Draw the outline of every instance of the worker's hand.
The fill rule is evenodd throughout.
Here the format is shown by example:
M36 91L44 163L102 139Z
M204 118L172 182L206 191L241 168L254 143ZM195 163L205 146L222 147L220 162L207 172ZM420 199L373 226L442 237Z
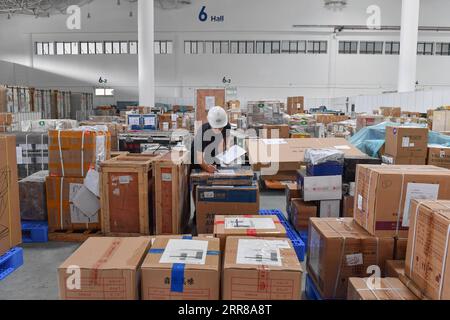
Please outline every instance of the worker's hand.
M214 174L217 170L217 169L214 165L210 165L210 164L208 165L204 165L203 164L202 169L205 171L212 174L213 172Z

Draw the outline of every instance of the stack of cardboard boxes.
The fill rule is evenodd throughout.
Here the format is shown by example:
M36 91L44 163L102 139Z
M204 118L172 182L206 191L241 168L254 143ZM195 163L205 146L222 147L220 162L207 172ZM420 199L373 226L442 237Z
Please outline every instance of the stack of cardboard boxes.
M99 162L110 159L110 136L108 132L99 131L79 130L49 130L49 175L46 181L48 223L50 231L69 230L100 230L101 226L98 182L93 182L98 186L88 189L89 184L85 184L85 179L90 171L95 171Z

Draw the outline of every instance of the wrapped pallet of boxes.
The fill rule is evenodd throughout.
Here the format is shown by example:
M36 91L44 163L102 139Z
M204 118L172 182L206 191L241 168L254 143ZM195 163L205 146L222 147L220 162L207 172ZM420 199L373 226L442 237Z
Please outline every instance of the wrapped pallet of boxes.
M37 221L47 221L47 210L46 187L46 179L48 176L48 171L41 171L19 181L20 212L22 220Z
M255 215L243 216L245 215L228 216L216 215L214 223L214 236L219 239L220 239L221 251L224 252L227 237L232 236L244 236L267 237L288 238L285 227L281 223L277 216L267 216Z
M260 238L238 237L228 237L227 239L224 260L222 282L222 300L301 300L301 294L303 270L290 240L281 238Z
M65 130L74 129L78 127L78 123L76 120L64 119L41 119L39 120L26 120L21 122L21 128L22 132L46 133L50 130Z
M142 265L141 271L142 275L141 285L142 300L219 300L220 296L220 288L221 254L219 246L219 240L215 238L205 238L185 236L165 236L156 238Z
M373 235L380 237L396 237L402 239L408 238L409 215L411 199L450 199L450 171L446 169L432 166L393 166L359 165L357 171L354 210L354 215L356 222Z
M10 135L0 135L0 256L1 256L12 248L20 244L22 240L21 226L20 221L19 196L19 191L17 174L16 157L15 149L16 145L15 137Z
M251 186L197 186L196 205L196 215L197 229L198 233L213 233L214 225L214 220L216 215L259 215L259 187L255 184Z
M380 278L377 284L374 279L364 278L349 278L348 300L392 300L396 301L401 300L418 300L418 297L413 294L398 278Z
M148 235L152 233L154 207L153 203L154 195L153 163L160 156L139 156L126 155L117 157L101 163L101 176L102 194L101 198L102 224L102 230L105 234L114 235Z
M403 165L425 165L428 151L428 128L410 127L406 127L400 126L396 127L388 126L386 129L386 133L385 156L383 157L383 161L388 164Z
M140 271L140 267L151 245L151 239L147 237L121 238L96 237L90 238L79 247L58 269L59 294L61 300L139 300ZM74 286L71 278L76 270L78 270L73 268L79 268L80 284L78 288Z
M190 168L189 161L189 154L184 152L179 153L174 151L163 156L154 162L155 192L155 203L154 232L156 235L169 234L180 234L187 225L190 217L190 203L189 180L189 174Z
M49 154L48 147L48 133L22 132L13 133L16 137L16 146L17 160L19 179L23 179L39 171L48 170L48 164L49 160L48 155Z
M348 279L351 277L363 277L367 275L367 267L374 265L379 266L383 275L386 261L393 259L395 243L393 238L379 238L372 236L365 230L355 223L354 219L348 218L337 219L331 218L311 218L308 236L308 253L307 266L308 272L319 291L322 299L345 299L347 295Z
M414 200L411 206L410 213L410 226L406 259L405 260L405 274L418 288L425 298L436 300L450 300L450 201L436 201Z
M51 176L66 177L85 177L90 168L95 168L97 164L110 158L110 146L111 142L109 133L104 131L90 130L50 130L48 134L49 138L49 170Z

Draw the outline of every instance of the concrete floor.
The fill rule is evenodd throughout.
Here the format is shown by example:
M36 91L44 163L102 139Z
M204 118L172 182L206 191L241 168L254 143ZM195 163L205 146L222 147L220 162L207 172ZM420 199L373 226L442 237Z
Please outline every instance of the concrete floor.
M0 300L53 300L58 299L58 288L57 275L56 271L59 265L64 261L78 248L78 244L49 242L45 244L29 244L23 245L24 251L24 265L8 277L0 282ZM284 192L269 191L271 192L261 192L260 203L261 209L281 209L286 215L286 204Z

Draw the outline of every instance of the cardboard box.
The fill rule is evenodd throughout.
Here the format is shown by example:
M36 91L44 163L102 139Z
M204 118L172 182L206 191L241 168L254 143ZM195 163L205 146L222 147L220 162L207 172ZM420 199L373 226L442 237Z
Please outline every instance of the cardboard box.
M426 158L424 157L410 156L412 157L395 157L388 155L384 155L383 154L382 159L383 164L392 165L426 165Z
M349 119L349 117L344 115L340 115L322 114L315 114L314 116L317 122L318 123L322 123L325 125L327 125L331 123L335 123L345 121Z
M379 266L383 275L385 268L385 261L393 259L394 245L394 238L377 238L369 234L352 219L348 218L337 219L331 218L311 218L308 236L308 243L307 262L308 272L319 291L323 299L345 299L347 295L348 279L352 277L362 277L367 276L367 267L374 265Z
M440 110L438 111L434 111L433 114L432 119L433 117L433 123L432 130L438 132L443 132L450 131L450 110Z
M342 217L351 218L353 218L354 214L353 209L354 211L354 196L346 195L344 197L343 195L342 206Z
M450 170L450 147L433 146L429 146L428 151L428 157L427 164L445 168Z
M185 228L189 221L190 215L190 205L189 174L190 170L189 159L189 153L179 153L175 151L164 155L154 162L155 199L155 214L154 218L155 224L155 229L154 231L156 235L169 234L179 234L183 233Z
M301 300L301 294L303 270L291 243L289 239L275 238L259 238L237 237L228 237L227 240L224 261L222 283L222 300Z
M120 238L92 237L85 241L58 269L59 291L60 299L65 300L139 300L140 266L151 244L150 237ZM78 266L81 278L80 281L80 288L72 288L74 275L76 271L73 266Z
M257 185L251 186L238 186L234 187L230 186L198 186L196 194L196 212L197 232L205 234L206 233L214 233L214 220L216 215L259 215L259 189Z
M221 264L220 260L221 256L219 246L219 239L213 238L198 238L175 236L169 237L156 237L152 247L142 265L142 300L219 300L220 294L220 280Z
M261 174L260 176L261 180L266 181L271 181L292 182L296 181L297 175L297 171L279 171L277 174L273 175L265 175Z
M40 171L20 181L19 182L20 213L22 220L39 221L48 221L47 212L46 183L46 179L48 176L48 171Z
M405 266L405 275L412 280L426 297L433 300L450 300L450 248L449 244L450 232L450 201L418 201L414 200L411 206L410 214L411 218Z
M342 198L342 175L334 176L308 176L305 170L303 169L298 171L297 180L297 184L302 191L302 197L304 201L336 200Z
M386 274L385 272L386 277L399 278L400 276L405 274L405 260L389 260L387 261L386 262Z
M237 185L249 186L253 185L254 181L254 174L253 170L249 169L225 169L220 171L216 173L209 173L200 169L196 169L192 170L190 178L192 185L206 185L239 186Z
M343 151L346 157L351 156L360 157L365 155L352 145L345 139L341 138L311 138L309 139L273 139L269 140L265 139L250 139L248 143L249 157L249 161L254 171L258 171L265 169L262 173L267 175L271 175L275 174L279 171L288 171L300 169L303 162L306 149L313 148L335 148ZM276 168L271 168L273 166Z
M340 200L322 200L324 201L319 201L319 217L322 218L339 218L340 216L341 202Z
M244 236L267 237L276 237L287 238L286 228L281 223L277 216L249 215L251 216L242 215L230 216L216 215L214 223L214 236L220 240L221 250L223 253L225 250L225 245L227 237L232 236Z
M357 132L366 127L373 126L381 123L385 121L385 117L380 115L358 115L356 119L356 132Z
M127 236L136 235L149 235L153 232L154 197L153 162L160 156L143 156L123 155L101 163L101 199L102 229L103 233L116 236L121 235Z
M308 229L309 221L310 218L317 217L317 212L318 212L316 204L313 202L305 202L300 199L293 199L291 202L290 220L292 224L297 231L304 231Z
M90 168L94 167L102 161L110 159L111 142L109 132L78 130L50 130L48 134L49 138L49 170L51 176L66 177L85 177Z
M0 135L0 256L8 251L22 242L22 236L20 219L19 196L19 190L17 174L16 153L16 140L14 135Z
M178 129L178 115L176 114L163 114L158 116L159 131L168 131L174 129Z
M401 112L402 112L400 107L380 107L380 113L385 117L401 117Z
M285 185L286 205L286 211L289 215L290 210L291 200L294 199L300 199L301 197L301 193L299 189L298 188L297 183L288 183Z
M269 125L265 124L262 129L261 132L261 138L264 139L273 139L271 138L278 139L288 139L289 137L289 133L290 129L288 125L287 124L277 125Z
M304 112L304 98L303 96L300 96L296 97L288 97L287 100L287 104L286 108L287 114L292 115L299 114L303 114Z
M408 233L410 200L414 198L433 199L450 199L450 171L446 169L432 166L383 166L359 165L357 171L357 176L355 196L354 213L355 220L371 234L381 237L391 237L408 238Z
M385 154L389 155L395 158L403 157L413 157L426 158L428 149L428 128L406 127L394 127L388 126L386 129L386 135Z
M87 215L74 205L74 200L76 195L83 186L84 182L84 178L73 178L55 177L50 176L46 178L47 209L48 213L48 226L50 232L56 231L93 230L101 230L101 217L100 210L91 215Z
M375 279L365 278L349 278L348 300L419 300L399 279L394 277L395 278L380 278L378 284Z

